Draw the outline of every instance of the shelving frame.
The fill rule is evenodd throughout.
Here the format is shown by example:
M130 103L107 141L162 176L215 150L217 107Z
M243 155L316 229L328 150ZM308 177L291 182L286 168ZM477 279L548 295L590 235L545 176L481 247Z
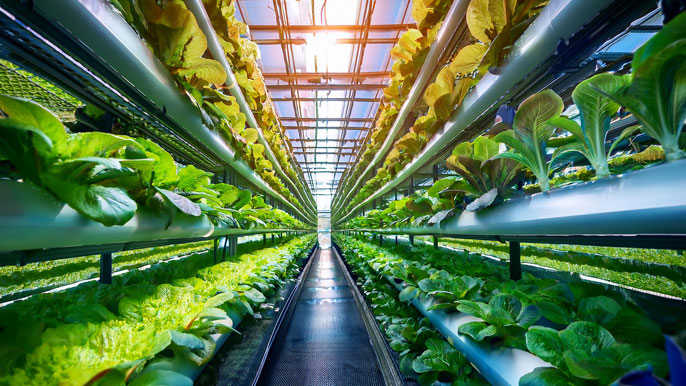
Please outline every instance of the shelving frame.
M205 118L178 89L170 74L135 32L106 0L94 0L82 2L75 0L63 1L58 8L49 0L37 0L30 4L3 0L0 4L0 22L3 28L2 44L17 58L28 64L41 75L65 88L69 92L131 123L144 131L177 156L200 158L195 164L217 171L227 168L238 174L256 188L279 201L303 222L314 223L316 215L308 210L305 214L272 188L258 175L229 147L221 136L207 127ZM182 149L172 144L183 143Z
M485 127L499 105L506 101L521 100L535 92L559 83L569 86L576 79L583 79L594 71L586 66L581 67L571 80L559 75L564 71L555 67L566 55L587 59L607 37L626 28L620 22L611 26L603 25L607 31L594 31L593 38L575 36L595 20L603 20L614 1L610 0L552 0L541 12L519 39L498 75L487 73L474 87L444 125L432 138L420 153L388 182L345 214L337 213L332 222L338 226L366 207L412 178L419 171L443 159L453 146L471 136L474 128ZM629 23L634 20L624 14L638 15L647 11L645 2L622 3L622 21ZM578 47L569 48L572 41L576 42Z
M381 147L358 178L347 191L342 191L337 193L332 204L332 216L336 215L341 208L348 200L353 192L357 191L371 171L376 171L376 166L384 160L415 104L422 96L426 86L429 82L439 59L453 38L459 24L469 4L469 0L456 0L452 4L444 19L434 42L430 48L424 63L419 70L408 95L399 110L398 114Z
M257 122L252 111L248 105L246 99L237 83L233 70L227 59L223 49L220 44L219 39L201 0L184 0L188 8L193 13L200 28L207 38L208 48L212 55L223 67L227 75L226 85L230 91L231 95L235 97L241 111L246 117L246 121L249 127L256 129L258 136L258 140L265 148L265 153L268 159L272 164L277 173L292 193L312 212L312 202L306 194L301 194L297 187L290 178L284 171L265 138L261 127ZM299 181L304 185L303 181ZM306 197L309 199L302 199Z
M169 226L166 219L146 208L140 208L134 217L124 225L108 227L100 223L86 218L66 204L58 202L52 196L38 188L12 181L0 181L0 252L13 252L24 251L24 263L100 253L105 253L167 244L175 242L186 242L257 234L304 233L309 229L280 229L258 228L248 229L232 228L215 224L205 215L194 217L178 212ZM11 260L3 263L14 264L18 261Z
M496 240L506 242L534 242L670 249L686 249L686 196L674 193L686 191L686 175L682 172L686 166L685 159L598 180L559 188L525 197L514 198L492 207L476 212L462 212L436 225L399 228L369 229L350 229L383 234L401 234Z

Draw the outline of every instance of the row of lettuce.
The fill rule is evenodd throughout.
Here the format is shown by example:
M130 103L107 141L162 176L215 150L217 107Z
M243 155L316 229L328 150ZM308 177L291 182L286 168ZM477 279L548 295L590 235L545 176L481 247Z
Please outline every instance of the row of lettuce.
M365 263L376 273L403 282L404 289L399 294L399 301L407 302L419 297L427 297L433 300L428 310L440 310L447 313L460 312L474 316L477 320L460 325L458 332L493 348L515 348L528 351L552 366L537 368L520 379L520 385L611 385L629 373L657 380L668 378L669 367L685 366L683 354L668 358L663 348L669 351L675 347L675 340L663 336L660 326L649 318L641 309L616 292L606 290L600 286L580 281L571 281L565 284L549 279L540 279L526 273L521 281L509 281L507 268L489 263L481 257L466 253L441 251L425 247L416 248L408 255L406 249L386 249L351 237L339 236L336 242L350 252L345 255Z
M683 252L672 250L652 250L624 248L590 247L530 244L522 244L520 261L576 275L583 275L635 289L686 299L686 269ZM503 261L509 261L509 246L496 242L476 240L438 239L439 245L468 251L497 258ZM423 241L431 243L431 239Z
M241 112L235 97L230 95L224 85L227 75L220 62L212 58L207 46L207 39L201 30L194 15L181 0L158 1L152 0L110 0L111 3L137 32L160 61L164 64L176 81L180 90L202 113L207 125L221 134L227 143L273 188L303 211L303 207L277 175L271 162L267 159L264 145L258 142L258 128L246 127L246 115ZM284 172L296 186L292 187L305 194L310 194L307 185L302 183L302 172L294 161L291 152L292 147L277 116L273 103L267 93L264 78L258 64L260 53L256 44L245 37L247 33L247 26L235 17L234 0L202 0L203 4L239 86L269 146Z
M562 99L553 90L545 90L531 96L522 102L513 117L507 117L471 143L458 144L446 162L447 167L460 175L452 184L444 180L445 189L477 202L467 210L478 210L508 198L515 193L513 187L522 181L536 181L535 190L548 191L551 187L550 174L556 171L563 171L575 161L571 155L576 154L592 168L584 173L584 180L609 177L614 169L626 170L627 156L613 158L619 148L640 135L659 145L637 159L676 161L683 158L686 139L681 134L686 114L686 14L682 13L668 23L634 53L630 74L600 73L582 82L573 90L572 98L579 117L572 119L564 115L565 107ZM430 138L433 131L415 123L410 133L398 140L385 165L349 203L346 209L351 210L389 181L422 150ZM612 121L630 112L639 124L625 129L610 142L608 136ZM438 123L442 123L459 104L460 98L451 104ZM453 77L448 78L459 82L471 82L472 78ZM460 95L465 96L471 85L466 85ZM455 59L465 58L460 50Z
M259 311L258 307L277 287L296 275L299 270L298 260L308 254L315 240L313 234L296 238L276 247L250 251L214 265L212 253L194 254L181 260L158 264L144 271L133 271L114 278L111 286L90 282L66 291L38 295L0 309L0 351L4 354L0 368L0 384L44 385L123 384L141 385L152 384L192 385L192 379L174 370L206 364L215 351L215 342L210 335L235 332L234 326L245 316Z
M590 247L535 244L522 244L521 261L576 275L582 275L607 281L622 286L686 299L686 270L683 251L673 250L650 250L635 248ZM449 239L439 238L439 245L473 252L497 258L503 261L509 260L509 245L493 241ZM415 240L431 244L433 240L431 236L416 236ZM359 218L354 221L367 222L367 218Z
M458 144L446 161L446 167L458 174L437 181L427 189L391 203L380 211L371 211L368 216L349 221L346 226L352 228L368 225L393 226L435 224L462 211L477 211L516 196L606 177L611 175L683 158L686 137L681 134L686 114L686 49L686 13L681 13L636 51L632 64L632 73L623 75L602 73L580 83L573 91L572 97L579 112L578 122L563 115L564 105L562 100L553 90L545 90L526 99L510 119L506 118L473 141ZM606 141L612 120L624 106L641 124L626 128L611 142ZM635 142L623 155L616 152L618 145L627 143L639 131L659 143L643 149ZM571 154L581 155L592 167L569 167ZM360 200L353 200L350 208L369 196L376 188L359 194ZM556 177L550 179L551 172L562 170ZM527 181L537 181L522 186Z
M380 328L385 335L390 348L397 353L396 359L402 376L409 385L418 380L420 385L434 385L436 381L457 385L484 385L488 384L473 368L463 355L450 345L415 308L399 300L398 291L368 265L363 254L359 254L354 244L335 236L334 240L341 249L348 265L356 278L356 282L370 307Z
M0 164L4 165L0 172L3 177L40 187L88 218L108 226L125 224L134 217L137 210L143 207L166 219L168 227L179 212L192 216L208 216L215 224L233 228L250 228L255 226L273 228L304 229L306 225L284 212L267 205L263 197L225 183L211 184L213 174L193 167L178 165L169 153L150 140L100 132L70 133L58 118L40 105L25 99L0 95L0 108L5 116L0 119Z
M399 172L426 144L459 105L472 87L489 71L496 73L516 41L549 1L547 0L502 2L495 0L471 0L466 10L465 19L468 29L466 38L462 38L462 47L457 51L448 64L437 73L434 81L424 91L422 109L426 109L426 113L418 117L407 133L394 142L393 148L386 156L383 165L348 204L345 210L355 206ZM358 180L385 140L402 105L405 101L424 62L452 2L443 0L414 0L412 14L417 23L417 29L411 29L403 34L391 53L395 60L390 84L384 91L385 103L382 107L369 143L354 171L350 174L339 192L345 192Z
M365 170L385 141L403 104L407 98L417 76L441 27L443 21L452 2L447 0L412 0L412 16L417 24L417 28L412 28L403 33L392 49L390 55L393 60L392 71L389 84L384 90L384 100L379 109L375 125L369 137L370 141L366 146L354 168L346 171L334 203L338 207L341 203L344 192L349 192Z
M48 290L65 285L97 277L100 271L100 256L95 255L26 264L22 266L12 265L0 267L0 302ZM176 244L159 247L113 253L112 260L112 272L135 269L190 254L208 250L214 244L211 240L185 244Z

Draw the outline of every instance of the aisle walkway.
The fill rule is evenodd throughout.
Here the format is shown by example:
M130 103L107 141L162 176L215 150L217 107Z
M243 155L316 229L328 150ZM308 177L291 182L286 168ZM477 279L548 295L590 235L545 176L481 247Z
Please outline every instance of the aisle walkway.
M363 385L382 386L384 382L374 352L351 291L343 275L343 268L333 254L332 249L320 249L315 256L285 336L281 341L275 343L260 381L260 385L347 386Z

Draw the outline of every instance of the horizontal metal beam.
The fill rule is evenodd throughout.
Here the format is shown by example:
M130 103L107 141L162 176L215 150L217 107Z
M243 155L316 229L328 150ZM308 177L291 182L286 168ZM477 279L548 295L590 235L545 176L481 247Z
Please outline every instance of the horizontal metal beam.
M343 150L355 150L359 147L343 146L338 147L334 146L316 146L316 149L325 150L338 150L336 151ZM294 149L294 153L301 152L302 152L302 148L297 148L299 149ZM305 150L310 149L315 149L313 148L308 148Z
M375 120L372 118L324 118L320 117L316 118L304 117L280 117L280 121L312 121L335 122L348 122L369 123Z
M352 79L356 78L361 79L373 77L387 77L391 72L375 71L373 72L362 72L358 75L354 73L346 72L319 72L297 73L288 74L284 73L263 73L264 79L280 79L284 80L293 79L303 80L322 79Z
M272 91L277 90L277 91L286 90L360 90L374 91L387 87L383 84L297 84L293 85L283 84L278 85L268 85L267 88Z
M293 142L317 142L321 141L334 142L360 142L364 140L362 139L311 139L307 138L303 139L295 139L291 138L290 141Z
M353 156L357 154L356 152L350 152L328 151L317 151L313 148L312 151L302 152L303 151L294 152L295 155L327 155L346 156Z
M394 44L399 40L395 38L370 38L366 39L346 38L340 38L335 40L335 44L362 44L360 43L369 44ZM251 40L255 43L262 45L277 45L281 44L302 45L307 45L307 39L302 38L284 39L280 39L257 39Z
M308 160L302 162L298 162L302 165L306 164L323 165L350 165L356 163L354 162L328 162L310 161L306 161Z
M413 28L416 28L416 24L411 23L409 24L372 24L368 26L358 25L290 25L285 29L289 32L294 33L302 32L306 33L311 32L325 32L329 31L344 32L357 32L367 28L371 31L402 31ZM279 27L276 25L249 25L248 27L250 31L279 32Z
M364 102L369 103L380 102L383 98L296 98L286 97L284 98L272 98L272 102L290 102L294 101L303 102L325 102L329 101L336 102L348 102L346 101L355 102Z
M371 128L366 126L354 127L344 126L340 127L332 126L329 127L325 126L287 126L283 125L284 130L317 130L336 129L350 131L367 131Z

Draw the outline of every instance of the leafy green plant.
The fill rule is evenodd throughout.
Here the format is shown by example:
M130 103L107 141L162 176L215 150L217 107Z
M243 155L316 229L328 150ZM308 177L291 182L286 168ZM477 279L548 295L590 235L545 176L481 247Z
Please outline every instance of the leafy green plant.
M686 14L680 14L664 26L662 30L656 34L635 52L632 62L632 73L627 75L614 75L616 81L624 87L608 89L596 88L597 92L611 98L632 112L641 125L641 130L658 141L664 149L668 162L683 158L686 154L679 146L679 138L686 116Z
M419 289L426 294L433 297L434 303L428 308L429 310L440 309L454 310L458 305L460 301L465 299L472 300L479 298L479 292L484 285L484 281L480 279L464 275L459 277L456 277L443 270L432 273L431 276L418 282Z
M216 222L222 221L225 226L234 227L238 226L249 227L255 224L264 226L273 216L264 202L259 203L259 207L238 205L240 201L227 192L239 192L243 200L257 205L258 201L252 202L250 193L225 184L210 185L212 174L198 169L191 165L182 168L177 173L177 166L170 154L154 143L146 139L96 132L70 134L53 114L36 103L23 99L0 95L0 108L7 118L0 119L0 160L10 164L14 173L11 177L40 186L85 216L108 226L126 224L134 215L139 207L145 206L167 219L168 227L178 211L196 217L207 213ZM296 228L304 225L293 219L292 223Z
M253 309L231 305L246 302L251 308L266 300L255 283L269 277L285 278L293 273L296 258L308 251L315 238L309 234L277 248L265 248L213 266L214 275L199 277L197 272L213 262L209 254L199 255L204 258L170 263L116 277L111 285L88 283L66 291L44 294L0 308L0 349L5 360L0 367L0 384L86 384L93 383L116 384L139 384L162 379L172 382L184 380L159 371L175 371L175 366L169 367L167 351L175 352L177 358L185 358L198 364L208 360L213 344L209 339L211 333L231 331L229 314L240 316ZM265 281L271 288L277 282Z
M526 271L521 280L515 281L507 281L498 286L498 289L501 293L513 295L521 302L523 307L534 306L538 309L542 317L553 323L560 325L566 325L572 322L576 316L573 309L574 295L568 285L560 283L551 279L540 279L535 277Z
M504 143L514 151L496 154L492 159L511 159L521 164L530 170L536 177L543 192L549 191L549 178L552 160L548 162L546 158L546 145L554 130L547 122L552 118L559 117L564 107L562 99L552 90L545 90L529 97L521 103L515 115L513 130L504 131L493 137L496 141Z
M457 173L464 179L464 183L457 186L457 190L464 191L467 195L478 198L466 207L466 211L476 211L512 196L513 191L512 187L518 183L524 176L524 171L517 161L510 159L498 159L492 158L500 153L499 143L485 136L479 136L472 142L464 142L458 145L453 149L452 154L446 161L446 166Z
M558 155L568 151L580 152L590 163L595 170L597 178L604 178L609 176L608 158L615 146L635 131L634 127L627 129L615 140L608 150L606 150L605 143L607 133L610 128L610 120L616 114L620 107L613 99L607 97L605 93L611 94L624 87L624 78L615 76L607 73L603 73L594 76L580 83L573 91L572 97L580 112L581 118L581 126L575 121L563 116L552 118L549 122L552 126L563 129L571 133L575 141L555 150ZM600 93L596 90L603 90L604 93Z
M472 0L467 8L466 19L470 33L478 41L471 46L483 46L474 50L483 52L481 60L477 62L480 74L484 74L486 70L496 73L513 47L515 42L526 29L535 17L548 2L547 0L509 1L504 2L497 0Z
M540 319L541 313L537 306L523 306L521 301L515 296L507 294L499 294L492 297L487 303L464 300L460 301L457 310L480 318L483 322L476 321L466 323L460 326L458 331L471 337L476 341L491 340L497 339L502 341L507 347L524 348L524 335L530 326Z
M440 22L444 17L447 12L451 2L447 0L418 0L412 2L412 18L416 21L419 30L425 31Z
M469 385L487 384L478 380L471 380L470 376L474 371L474 369L461 353L456 350L447 342L441 339L434 338L426 341L426 350L418 357L413 361L412 366L413 370L420 374L419 381L421 385L433 385L436 381L443 382L450 382L453 384L471 384Z
M583 380L596 381L602 385L609 385L629 371L652 367L656 374L663 376L667 373L666 357L664 352L650 346L641 344L623 344L617 343L611 333L596 323L583 321L576 321L560 332L543 326L533 326L526 334L526 345L529 351L558 368L539 368L521 378L520 384L525 386L551 383L569 385L577 384Z

